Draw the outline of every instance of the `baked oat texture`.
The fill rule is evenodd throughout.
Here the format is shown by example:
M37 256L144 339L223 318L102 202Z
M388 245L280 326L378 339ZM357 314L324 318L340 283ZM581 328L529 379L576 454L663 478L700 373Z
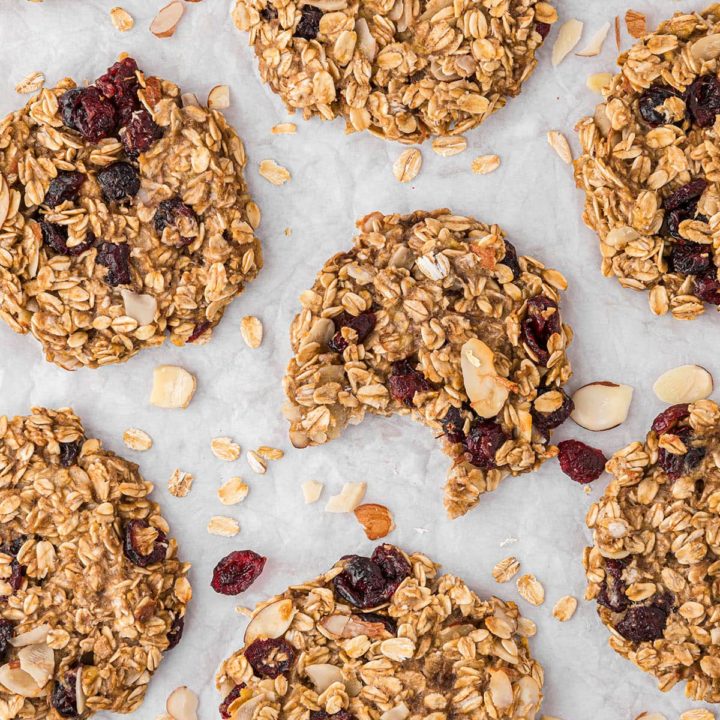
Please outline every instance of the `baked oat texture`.
M460 516L477 503L481 494L495 489L504 476L531 471L558 451L549 444L550 431L568 417L572 404L561 388L572 373L566 352L573 335L571 329L560 322L558 300L567 283L561 274L528 257L519 257L500 228L438 210L401 216L373 213L359 221L353 249L328 259L311 289L301 294L302 309L291 325L292 358L284 381L291 440L296 447L321 444L338 436L348 424L358 424L368 411L379 415L410 414L445 437L444 450L453 460L445 492L445 506L452 517ZM480 388L496 406L481 416L468 403L485 398L469 397L461 361L461 350L478 339L489 348L497 376Z
M717 578L720 567L720 407L708 399L693 404L672 406L658 417L644 442L635 442L613 455L606 468L614 477L601 500L591 506L586 520L593 533L593 547L585 550L584 562L588 580L587 599L596 599L599 617L611 632L610 647L656 677L663 692L684 680L687 697L708 702L720 702L720 595Z
M250 198L242 173L247 159L242 142L220 112L199 106L193 95L181 95L179 87L168 81L143 75L131 58L125 58L87 90L93 103L84 120L84 132L69 128L61 105L66 92L77 86L68 78L53 88L44 88L21 109L0 121L0 315L17 333L31 332L41 342L47 359L64 368L95 367L126 360L142 349L160 345L168 334L175 345L207 340L228 305L262 267L262 253L254 231L260 220L260 210ZM122 170L121 179L136 185L121 200L109 199L98 180L100 172L109 168ZM74 192L56 193L67 178L78 178L82 185ZM96 117L111 119L98 131L90 122Z
M671 312L675 318L694 319L704 312L706 304L720 305L718 270L720 263L720 192L718 166L720 128L715 120L720 107L719 59L720 55L720 4L715 3L702 13L676 14L617 58L621 69L606 89L604 102L597 106L594 116L582 118L577 127L583 154L574 162L577 185L586 193L584 221L599 234L603 275L617 277L623 287L649 291L650 308L656 316Z
M164 653L179 641L191 590L186 574L190 566L178 560L176 541L167 537L168 527L157 504L148 499L153 486L139 475L137 466L103 449L98 439L86 438L79 418L69 409L55 411L35 408L29 417L0 418L0 662L0 718L39 719L86 718L100 710L130 712L141 705L150 677L158 666Z
M543 669L530 655L527 638L535 633L534 623L520 616L516 603L496 599L481 600L462 580L450 575L437 576L438 566L422 554L405 555L391 545L378 546L372 557L382 563L396 553L395 566L404 565L403 580L386 603L365 614L338 593L337 582L347 566L364 560L364 568L375 563L354 555L345 558L318 579L291 588L257 607L245 636L245 646L222 663L215 682L225 700L220 715L225 719L278 718L285 720L404 720L409 717L425 717L435 720L454 715L502 720L535 718L542 699ZM256 649L260 643L276 645L276 662L264 664ZM258 637L255 626L262 626L267 632Z
M232 14L237 27L247 32L258 59L261 78L278 94L290 111L301 110L304 117L345 118L347 132L366 130L386 139L410 143L421 142L432 135L456 135L477 126L519 92L522 84L536 67L536 54L558 13L549 3L535 0L430 0L313 0L294 2L290 0L237 0Z

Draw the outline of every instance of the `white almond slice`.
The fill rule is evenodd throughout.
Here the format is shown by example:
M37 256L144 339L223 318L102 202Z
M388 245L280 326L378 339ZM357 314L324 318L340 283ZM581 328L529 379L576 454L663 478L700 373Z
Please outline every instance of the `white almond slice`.
M259 638L266 639L274 639L284 635L289 628L296 612L292 600L282 599L264 607L256 613L247 626L244 636L244 644L250 644Z
M150 25L150 30L156 37L163 38L167 38L173 35L180 20L184 12L184 4L179 0L174 0L160 9Z
M365 495L366 489L366 482L351 482L344 484L340 494L331 496L325 508L325 512L339 513L352 512L362 501Z
M134 25L134 19L123 7L113 7L110 11L111 20L115 28L120 32L126 32L132 29Z
M79 714L82 715L86 708L86 698L82 686L82 666L79 666L76 673L76 706Z
M605 89L610 87L613 77L611 73L603 72L605 73L595 73L589 76L586 81L586 86L594 92L600 93L602 94Z
M316 664L305 666L306 673L314 685L318 695L326 691L331 685L337 682L343 682L343 678L342 671L337 666L326 663L320 663Z
M150 401L152 405L163 408L187 408L194 395L197 385L195 377L189 372L178 366L162 365L154 368L153 379L153 386Z
M653 390L659 399L669 404L690 403L707 398L713 392L713 379L710 373L703 367L696 365L684 365L669 370L661 375L653 385Z
M227 109L230 105L230 88L226 85L215 85L210 91L208 95L207 106L212 109Z
M185 107L193 106L194 107L199 107L200 105L199 101L196 95L193 93L188 92L181 95L182 106Z
M337 637L343 637L345 628L350 621L350 616L336 614L334 615L325 616L318 624L331 635Z
M358 41L358 46L371 63L375 57L377 50L377 42L371 33L367 22L365 18L359 18L355 24L355 32L357 33Z
M562 61L575 47L578 43L581 37L583 28L583 23L575 19L570 19L561 26L552 50L552 66L558 66Z
M586 429L593 431L602 431L614 428L623 423L627 418L633 394L633 388L629 386L618 384L608 381L601 381L588 384L577 390L573 396L574 409L570 416L574 422Z
M512 384L505 379L498 376L494 364L494 353L486 344L477 338L473 338L465 343L461 349L461 368L465 390L468 396L472 408L480 417L489 418L494 417L500 412L508 397Z
M43 688L39 686L31 675L18 667L13 667L9 664L5 664L0 667L0 685L12 693L24 697L32 698L37 697L44 693Z
M232 720L252 720L256 707L266 698L264 693L257 696L253 697L239 705L235 710L231 704L230 709L235 711L232 717Z
M601 51L603 45L610 28L610 23L606 22L595 32L585 47L576 53L577 56L586 57L592 57L598 55Z
M186 686L182 686L175 689L168 697L166 703L166 711L176 720L197 720L198 696Z
M720 34L710 34L702 37L693 43L690 48L690 53L694 59L704 62L715 59L720 55Z
M405 720L411 714L405 703L401 703L386 711L380 716L380 720Z
M53 674L55 665L54 656L54 651L44 642L26 646L20 649L17 656L22 670L31 675L39 687L44 687Z
M138 294L127 289L121 289L121 293L123 300L126 315L134 319L142 326L149 325L154 321L157 310L157 301L154 296L146 294Z
M513 701L513 691L511 682L507 674L501 669L496 671L490 671L489 691L493 704L499 711L503 711L511 706Z
M324 486L321 482L313 480L307 480L302 485L302 490L305 504L311 504L317 501L321 496Z
M9 640L10 645L14 647L23 647L29 645L46 642L49 633L52 628L49 624L44 624L18 635Z
M567 139L561 132L553 130L547 132L547 139L549 144L564 163L568 164L572 164L572 153Z

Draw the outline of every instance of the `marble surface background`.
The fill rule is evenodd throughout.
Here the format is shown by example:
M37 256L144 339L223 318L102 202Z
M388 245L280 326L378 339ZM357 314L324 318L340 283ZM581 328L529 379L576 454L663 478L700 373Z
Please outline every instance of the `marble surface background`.
M310 286L325 257L349 247L356 219L371 211L400 212L443 206L502 225L521 253L530 254L563 271L571 284L562 311L577 333L570 353L575 371L570 388L604 378L632 385L636 394L626 424L605 434L591 434L568 422L555 439L574 437L601 447L607 454L643 435L661 406L650 388L660 372L686 362L702 364L720 377L715 338L719 320L713 311L691 324L650 316L646 296L621 289L615 281L601 278L595 237L581 222L582 199L569 172L544 138L550 128L564 131L577 151L572 127L598 100L584 85L589 73L613 69L616 48L611 36L598 58L569 57L556 69L549 62L556 26L522 95L468 136L469 150L453 158L440 158L426 145L422 171L410 185L396 183L390 165L403 148L366 135L344 136L343 123L304 122L299 118L297 136L272 136L271 126L290 119L278 99L259 83L252 51L229 17L230 0L211 0L190 4L174 38L159 41L147 31L161 0L122 0L137 21L133 31L120 35L109 20L110 0L47 0L39 5L20 0L0 0L0 116L25 103L13 86L31 71L42 70L51 84L68 74L79 80L98 77L122 50L134 55L145 72L170 78L202 98L215 83L230 85L232 105L227 114L247 143L249 185L264 214L260 232L267 266L243 296L233 303L209 345L179 349L169 345L143 353L126 364L97 371L65 372L43 361L37 342L0 325L0 414L26 414L32 405L74 406L90 432L115 451L138 462L145 477L157 483L154 497L161 503L185 558L191 562L194 591L182 644L169 655L154 678L144 705L133 717L152 719L163 710L167 693L184 683L200 694L200 719L217 718L214 674L219 661L240 646L245 620L233 611L237 603L248 605L327 569L340 555L372 550L354 516L324 514L324 501L350 479L368 483L367 501L383 502L393 510L398 528L387 540L430 555L448 571L463 576L475 590L515 600L540 629L532 645L546 672L544 713L565 720L631 720L643 711L662 712L671 720L692 706L679 687L662 695L651 678L612 652L592 604L581 601L573 621L561 625L550 616L553 603L564 594L584 595L581 553L589 538L583 516L609 480L606 474L586 493L550 462L533 475L510 479L466 516L451 523L444 515L441 495L448 463L429 431L405 418L371 418L326 447L294 451L287 439L280 379L290 356L288 328L302 290ZM236 599L216 595L208 585L213 566L226 552L249 547L269 557L264 573L248 592ZM159 410L148 403L153 368L161 363L180 364L198 376L197 396L186 411ZM232 435L246 450L265 443L286 449L286 456L261 477L253 474L244 460L225 464L210 454L209 441L219 435ZM226 513L239 519L242 531L234 540L208 536L205 527L210 516L227 512L214 496L223 479L240 474L252 486L247 501ZM513 584L497 586L489 573L495 562L511 553L519 556L524 571L535 573L546 588L546 603L537 609L519 598ZM584 42L602 23L627 10L626 0L558 0L562 18L585 21ZM652 25L677 10L702 9L699 1L633 0L633 8L646 12ZM240 338L240 320L245 313L259 316L265 325L262 348L250 351ZM290 169L294 178L282 188L272 186L257 174L258 162L269 157ZM127 426L140 426L154 437L154 449L141 455L125 448L120 437ZM196 476L192 494L181 500L169 495L166 481L176 466ZM473 157L490 152L502 156L502 167L490 176L475 176L469 169ZM324 498L316 505L303 506L300 484L311 477L326 483ZM505 538L517 538L513 545L500 547Z

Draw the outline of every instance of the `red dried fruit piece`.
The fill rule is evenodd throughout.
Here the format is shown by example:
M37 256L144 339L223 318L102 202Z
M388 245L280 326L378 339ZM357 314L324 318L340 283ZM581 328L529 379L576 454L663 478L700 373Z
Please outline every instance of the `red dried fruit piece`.
M602 451L577 440L569 440L558 443L558 457L562 471L577 483L586 484L596 480L604 471L606 459Z
M607 558L605 560L605 578L601 586L597 599L598 604L605 606L614 612L622 612L630 605L630 601L626 594L626 585L622 578L622 573L624 568L628 563L628 559L621 559L619 560Z
M703 178L698 178L680 187L663 200L665 214L660 232L661 235L668 235L683 243L687 241L680 235L679 227L682 221L692 219L707 221L705 216L697 215L697 203L707 187L707 181Z
M133 166L125 162L118 162L109 166L98 172L97 177L104 199L108 202L121 202L126 201L134 197L138 192L140 188L140 180L138 172Z
M542 22L535 22L535 29L544 41L549 33L551 28L550 24Z
M464 430L465 420L462 413L458 408L451 406L441 421L444 433L450 443L464 443L466 438Z
M356 720L355 716L346 710L342 709L338 710L336 713L332 714L327 713L326 711L321 709L321 710L310 712L309 720Z
M44 204L52 208L68 200L74 199L77 195L79 190L86 178L85 174L75 171L60 171L56 177L51 182L43 200Z
M689 112L696 125L704 128L714 125L716 115L720 112L720 83L714 74L707 74L697 78L686 91L686 103Z
M717 268L713 267L709 272L701 276L695 278L694 283L694 292L702 301L715 305L720 305L720 282L717 276Z
M91 231L87 231L86 241L71 248L67 246L68 232L66 227L55 224L42 220L39 223L44 244L45 244L59 254L71 256L77 256L89 249L95 244L96 239L94 235Z
M62 717L75 719L79 717L77 705L77 698L76 689L79 666L76 666L66 673L63 679L54 684L51 696L51 703L56 712Z
M111 286L124 285L131 283L131 276L129 260L130 254L130 246L124 243L118 244L106 242L102 242L98 247L96 262L109 269L104 280Z
M214 568L211 586L216 592L226 595L236 595L247 590L260 575L264 567L267 558L249 550L234 551L222 559Z
M176 229L180 236L181 244L186 245L192 243L197 232L198 228L198 219L196 214L192 208L186 204L178 197L174 197L160 202L156 211L154 218L154 226L157 232L161 235L165 227L170 227ZM184 232L187 236L182 236ZM193 236L188 236L191 232Z
M504 239L505 251L505 255L500 262L511 269L514 279L517 279L522 273L518 258L518 254L514 245L508 241Z
M294 647L283 638L258 639L245 648L244 655L248 662L252 667L256 675L260 677L273 679L279 676L289 673L295 660L296 651Z
M203 322L196 324L190 336L188 337L187 342L191 343L197 340L212 324L208 321L203 321Z
M409 407L413 407L413 399L416 393L428 391L432 389L430 384L420 371L414 368L414 364L410 359L406 359L393 363L391 374L388 379L388 385L391 397Z
M546 365L549 359L549 353L547 348L550 337L561 330L561 323L557 302L543 295L537 295L527 301L527 317L522 321L521 332L522 338L525 343L538 359L539 364Z
M550 431L558 427L567 420L574 409L574 401L560 388L547 388L539 392L539 397L551 391L559 392L562 396L562 404L558 409L548 413L537 411L534 406L531 410L534 425L543 435L548 436Z
M96 80L95 84L106 98L110 99L117 109L120 128L129 122L133 112L140 108L140 102L137 94L140 87L136 74L137 64L133 58L127 57L112 65L107 72Z
M26 540L26 536L20 536L9 543L0 546L0 553L10 556L12 560L10 565L11 569L11 574L6 580L15 593L22 587L23 580L25 576L25 567L18 562L17 556ZM0 599L7 600L6 596Z
M319 31L319 26L320 20L323 15L323 11L319 8L311 5L302 5L300 9L301 11L301 16L294 33L294 37L302 38L308 40L314 40Z
M246 687L246 683L241 683L234 686L230 692L225 697L219 707L220 716L225 720L231 717L229 709L231 704L239 697L242 690Z
M10 642L14 635L14 625L11 621L4 619L0 619L0 661L5 661Z
M615 627L619 634L632 642L650 642L662 637L667 623L667 613L661 608L653 606L633 606L627 610L624 617Z
M147 151L158 140L163 136L163 129L155 123L150 114L145 108L141 108L133 113L129 121L120 131L119 135L124 148L127 155L133 159L137 158L139 154Z
M370 612L368 613L359 613L351 617L356 617L362 621L368 623L378 623L383 625L389 634L395 636L397 633L397 625L394 619L386 615L383 615L379 613Z
M681 454L677 454L669 452L663 448L658 449L658 454L657 463L667 474L669 478L675 480L683 474L692 470L702 461L706 454L706 449L703 445L694 447L690 445L692 438L692 430L688 427L684 427L674 431L686 447L688 452Z
M681 93L672 87L664 85L653 85L644 92L640 97L638 103L638 110L643 120L650 125L654 127L666 124L670 121L662 107L666 100L672 97L680 97Z
M690 413L688 404L677 404L669 407L658 415L657 415L652 424L651 429L659 435L666 433L676 427L678 423L688 417Z
M474 466L484 469L491 469L497 466L495 458L497 451L508 439L501 426L496 421L475 419L470 426L465 442L466 449L470 456L469 460Z
M59 99L59 106L64 125L78 132L87 140L94 143L114 135L117 128L117 114L114 105L106 99L96 87L92 86L85 88L74 88L65 92Z
M170 628L166 636L168 644L167 650L170 650L177 646L181 639L184 631L184 616L176 616L173 620Z
M345 311L333 319L336 332L328 343L329 349L335 352L342 353L348 346L348 341L342 336L341 329L347 327L355 331L357 335L357 344L361 344L374 329L376 322L376 317L373 312L368 311L356 316L351 315Z
M157 533L149 552L143 552L143 540L142 535L144 531L148 531L151 527L147 520L139 519L134 519L127 522L124 529L123 551L126 557L134 564L140 567L145 567L165 560L168 547L168 540L165 534L156 528L151 528Z
M75 441L63 443L59 443L60 449L60 462L61 466L66 468L69 467L75 463L84 443L84 438L81 438Z
M268 22L272 20L277 19L278 15L277 10L269 1L264 8L260 12L260 16L264 21Z
M713 265L711 251L711 246L692 242L685 242L673 244L670 254L670 266L672 271L686 275L701 275L708 271Z

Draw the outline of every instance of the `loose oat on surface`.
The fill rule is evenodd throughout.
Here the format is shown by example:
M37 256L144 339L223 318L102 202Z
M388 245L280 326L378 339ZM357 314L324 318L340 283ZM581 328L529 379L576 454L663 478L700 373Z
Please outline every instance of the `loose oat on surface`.
M175 469L168 481L168 489L171 494L176 497L185 497L191 490L194 479L192 475L179 469Z
M420 553L408 556L389 544L376 547L371 559L349 555L318 579L296 586L258 606L246 631L244 647L222 663L215 682L223 698L219 716L236 720L252 716L296 720L307 717L309 708L315 718L391 718L460 716L534 720L542 699L543 669L530 655L527 638L534 628L520 616L516 603L481 599L461 580L450 575L437 576L437 565ZM368 595L350 577L374 571L384 584Z
M575 162L575 180L586 195L584 221L599 234L603 275L616 276L623 287L648 291L651 311L659 315L669 312L678 319L694 319L705 311L705 303L720 305L720 282L717 275L720 264L720 196L717 167L720 144L714 119L720 106L720 82L717 77L720 52L720 6L715 4L702 13L676 14L618 58L621 70L604 91L605 101L596 107L594 116L582 119L577 126L583 153Z
M5 599L0 608L3 664L0 668L0 716L33 720L66 717L86 718L100 710L131 712L141 705L150 678L165 651L175 646L182 636L185 608L192 594L186 576L189 566L176 559L177 547L157 504L147 498L153 487L140 476L137 466L103 449L98 439L86 438L80 419L67 409L55 411L35 408L31 417L0 418L0 593Z
M300 110L306 119L316 115L326 120L344 116L348 132L367 130L383 138L410 143L421 142L432 135L459 135L478 125L517 94L537 63L535 55L558 15L550 3L531 0L477 0L456 4L435 0L412 3L407 0L385 1L312 0L306 3L289 0L237 0L232 15L237 28L247 31L258 58L260 75L291 111Z
M656 677L663 692L686 679L685 694L696 701L720 702L720 596L716 577L720 563L720 518L720 408L712 401L702 400L690 405L672 405L657 417L644 442L635 442L615 454L606 466L614 476L602 499L590 507L586 522L592 530L594 546L585 550L584 563L589 584L585 597L597 600L598 615L611 632L610 647Z
M168 334L175 345L207 340L231 300L254 278L262 264L260 245L253 232L260 214L248 193L242 174L246 159L242 142L220 113L195 105L181 106L179 88L166 80L143 75L128 57L88 88L78 90L70 78L43 90L22 109L0 121L0 315L17 333L31 332L42 343L47 359L65 368L94 367L126 360L144 347L158 346Z
M312 288L301 295L303 308L290 327L294 353L284 381L291 440L296 447L321 444L338 436L348 424L357 424L367 412L383 415L408 414L445 435L444 450L453 459L444 500L450 516L457 517L476 504L481 493L495 489L504 476L531 471L557 452L549 443L550 432L567 418L573 406L561 388L572 372L565 352L573 333L560 319L558 301L566 283L561 274L528 257L518 256L500 228L440 210L403 216L374 213L361 220L353 248L328 259ZM561 400L551 412L533 405L548 392Z

